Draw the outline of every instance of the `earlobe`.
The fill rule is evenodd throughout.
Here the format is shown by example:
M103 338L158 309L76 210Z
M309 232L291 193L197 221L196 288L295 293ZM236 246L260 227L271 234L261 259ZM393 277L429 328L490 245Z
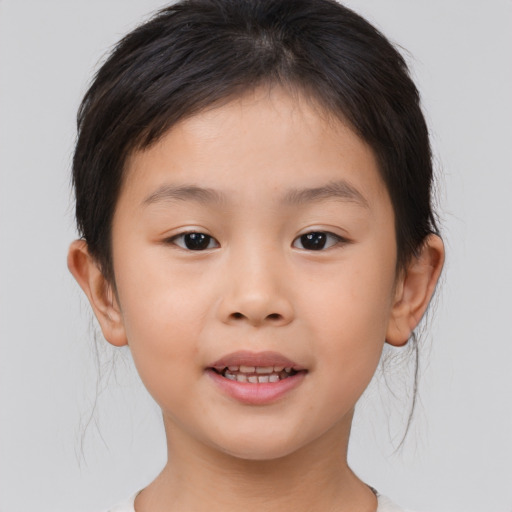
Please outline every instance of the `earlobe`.
M395 290L395 297L388 325L386 340L389 344L396 346L405 345L426 311L434 292L441 273L444 261L444 246L440 237L433 234L427 237L418 255L414 256L400 277Z
M126 336L121 312L111 284L106 280L97 263L90 254L85 240L75 240L70 246L67 259L68 268L84 292L87 296L102 330L105 339L110 343L116 346L122 346L127 344Z

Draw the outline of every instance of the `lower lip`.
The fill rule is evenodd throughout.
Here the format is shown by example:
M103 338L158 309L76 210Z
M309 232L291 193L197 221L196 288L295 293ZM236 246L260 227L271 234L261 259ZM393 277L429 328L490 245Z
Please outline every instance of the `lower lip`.
M228 379L209 368L206 372L219 388L226 394L240 402L251 405L263 405L272 403L277 401L301 384L305 376L306 372L303 371L274 383L248 383L240 382Z

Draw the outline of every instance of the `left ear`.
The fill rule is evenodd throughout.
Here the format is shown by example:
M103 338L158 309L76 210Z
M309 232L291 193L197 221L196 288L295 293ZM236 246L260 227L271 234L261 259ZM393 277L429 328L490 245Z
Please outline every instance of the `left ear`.
M413 256L407 267L399 277L397 282L394 301L387 329L386 342L395 346L401 346L405 345L424 314L435 290L436 285L440 276L444 261L444 246L440 237L432 233L425 240L418 255Z

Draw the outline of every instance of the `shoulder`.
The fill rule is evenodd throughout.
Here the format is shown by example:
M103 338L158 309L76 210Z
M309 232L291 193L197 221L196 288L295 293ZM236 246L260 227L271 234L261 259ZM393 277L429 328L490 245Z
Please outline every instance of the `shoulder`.
M135 512L134 506L134 502L138 492L131 496L127 499L113 507L109 508L106 512Z
M377 497L378 501L378 507L377 512L413 512L404 509L398 506L387 497L379 494Z

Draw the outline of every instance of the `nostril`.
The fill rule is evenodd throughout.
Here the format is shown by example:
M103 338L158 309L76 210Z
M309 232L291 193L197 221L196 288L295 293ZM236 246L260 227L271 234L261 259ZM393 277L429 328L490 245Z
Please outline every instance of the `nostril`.
M283 316L278 313L273 313L266 316L267 321L268 320L280 320ZM234 319L238 320L246 318L247 317L243 314L239 312L235 312L230 316Z

